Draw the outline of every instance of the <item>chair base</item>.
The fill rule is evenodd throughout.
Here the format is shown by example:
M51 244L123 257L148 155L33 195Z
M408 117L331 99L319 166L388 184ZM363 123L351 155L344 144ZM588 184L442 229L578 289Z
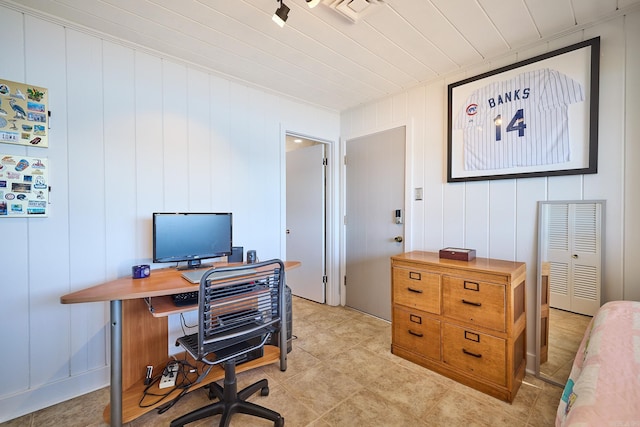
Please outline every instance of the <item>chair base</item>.
M209 384L209 399L218 398L219 401L210 405L197 409L174 420L170 423L170 427L181 427L189 423L208 417L221 414L219 427L228 427L230 423L232 415L236 413L242 413L270 420L274 422L274 427L284 427L284 419L279 413L245 400L259 390L262 396L269 395L268 381L263 379L237 392L237 380L235 370L235 361L231 360L223 364L225 371L224 388L216 383Z

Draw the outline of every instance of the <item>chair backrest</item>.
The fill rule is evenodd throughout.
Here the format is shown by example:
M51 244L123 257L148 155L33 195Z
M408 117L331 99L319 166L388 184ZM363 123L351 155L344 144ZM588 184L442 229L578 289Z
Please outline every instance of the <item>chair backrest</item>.
M201 277L199 295L199 318L198 351L200 359L212 350L229 347L248 338L273 332L283 326L282 315L285 311L284 289L285 285L285 269L282 260L275 259L258 263L238 266L210 269ZM216 280L215 274L226 274L231 272L234 277Z

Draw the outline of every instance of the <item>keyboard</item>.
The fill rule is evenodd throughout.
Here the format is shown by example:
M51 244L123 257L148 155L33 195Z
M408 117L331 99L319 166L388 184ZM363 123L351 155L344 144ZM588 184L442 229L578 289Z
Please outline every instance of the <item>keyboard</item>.
M198 304L198 291L191 291L172 295L174 305L179 306L186 306ZM254 274L258 271L254 269L246 269L239 271L226 271L214 272L207 277L212 280L219 280ZM199 270L190 270L182 273L182 277L191 283L198 284L203 275L209 270L207 269L201 269Z
M209 277L210 280L219 280L237 277L247 275L255 274L258 271L254 269L243 269L245 270L233 271L234 270L228 271L213 272ZM201 269L197 270L192 270L186 271L182 273L182 277L191 283L198 284L203 275L209 270L206 269Z
M173 302L177 306L183 306L194 305L198 303L198 297L199 291L193 291L189 292L186 292L172 295Z

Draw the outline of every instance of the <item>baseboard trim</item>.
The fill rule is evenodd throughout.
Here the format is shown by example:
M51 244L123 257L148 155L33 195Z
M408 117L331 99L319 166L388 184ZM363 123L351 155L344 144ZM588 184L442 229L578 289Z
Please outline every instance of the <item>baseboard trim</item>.
M12 395L6 396L0 399L0 423L8 421L56 404L102 388L109 385L110 381L110 371L108 366L104 367L58 381L40 386L37 388L25 390Z

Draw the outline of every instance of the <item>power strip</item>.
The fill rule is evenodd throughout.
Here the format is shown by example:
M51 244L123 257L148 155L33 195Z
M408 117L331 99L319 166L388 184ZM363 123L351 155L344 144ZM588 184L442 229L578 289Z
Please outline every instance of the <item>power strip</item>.
M162 377L159 384L159 388L162 389L175 386L177 374L179 367L179 363L170 363L166 369L166 373Z

